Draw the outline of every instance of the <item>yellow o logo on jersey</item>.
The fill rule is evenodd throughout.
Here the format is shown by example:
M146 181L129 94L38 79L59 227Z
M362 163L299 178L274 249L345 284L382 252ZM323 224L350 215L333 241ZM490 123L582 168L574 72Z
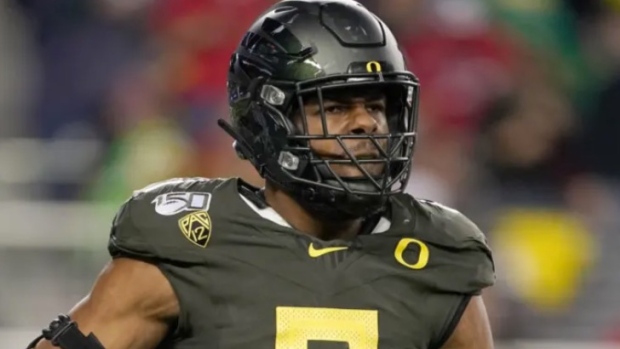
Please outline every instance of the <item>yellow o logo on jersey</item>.
M381 64L379 62L375 61L370 61L366 64L366 68L367 72L371 73L376 72L381 72L382 70Z
M427 266L429 259L429 255L430 255L428 247L425 243L419 240L411 238L403 238L398 243L394 252L394 256L397 261L402 265L406 267L411 269L418 270L425 268ZM414 263L409 263L404 260L403 255L404 252L410 244L416 244L420 249L418 260Z

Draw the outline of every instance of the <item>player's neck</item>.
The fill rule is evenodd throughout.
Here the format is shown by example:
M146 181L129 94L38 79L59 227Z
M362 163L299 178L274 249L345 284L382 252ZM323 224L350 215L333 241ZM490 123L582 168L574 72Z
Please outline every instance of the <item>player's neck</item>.
M362 227L363 219L345 220L328 222L318 219L306 210L290 196L286 193L280 190L274 189L268 186L265 190L265 198L268 204L285 220L294 228L311 236L326 240L340 239L345 240L353 239L360 231Z

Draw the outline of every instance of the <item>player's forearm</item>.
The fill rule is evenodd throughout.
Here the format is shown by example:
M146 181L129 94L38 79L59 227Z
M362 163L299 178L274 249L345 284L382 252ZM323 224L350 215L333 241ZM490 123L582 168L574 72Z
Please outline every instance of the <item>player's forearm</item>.
M73 349L77 348L82 349L105 349L93 333L85 335L80 329L76 321L67 315L61 314L59 317L53 320L48 327L42 330L42 335L29 344L28 349L52 348Z
M82 334L88 335L92 332L105 349L154 349L166 335L168 331L168 321L178 314L178 306L172 290L157 268L149 264L132 260L116 259L107 266L96 281L91 293L73 308L69 314L71 318L77 325ZM46 341L42 341L34 348L39 349L47 349L56 348ZM63 348L67 349L82 349L80 348Z
M73 313L73 317L78 327L66 326L59 326L70 329L56 332L60 334L56 342L65 343L79 342L86 343L86 347L82 346L76 347L54 346L50 341L43 339L33 349L51 349L55 348L72 349L154 349L165 336L167 332L167 326L165 323L136 321L131 321L131 319L97 319L96 315L90 314L78 311Z

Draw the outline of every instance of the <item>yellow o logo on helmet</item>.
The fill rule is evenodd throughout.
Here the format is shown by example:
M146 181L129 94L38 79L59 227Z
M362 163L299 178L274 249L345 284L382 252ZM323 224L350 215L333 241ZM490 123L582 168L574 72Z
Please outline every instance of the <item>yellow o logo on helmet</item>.
M370 61L366 64L366 68L367 72L371 73L376 72L381 72L382 70L381 64L379 62L375 61Z

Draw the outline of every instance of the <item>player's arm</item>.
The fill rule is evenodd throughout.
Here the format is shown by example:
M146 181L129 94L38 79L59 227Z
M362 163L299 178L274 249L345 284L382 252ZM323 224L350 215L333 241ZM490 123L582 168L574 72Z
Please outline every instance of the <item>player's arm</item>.
M454 331L442 348L443 349L494 349L493 343L492 334L485 306L481 296L476 296L471 298L469 303L459 321Z
M109 263L98 278L90 294L79 303L70 313L71 318L77 323L81 332L87 335L92 332L106 349L154 349L166 335L170 324L176 317L179 311L178 301L171 286L158 268L151 264L132 259L118 258ZM56 348L47 341L43 340L34 348L39 349L49 349Z

